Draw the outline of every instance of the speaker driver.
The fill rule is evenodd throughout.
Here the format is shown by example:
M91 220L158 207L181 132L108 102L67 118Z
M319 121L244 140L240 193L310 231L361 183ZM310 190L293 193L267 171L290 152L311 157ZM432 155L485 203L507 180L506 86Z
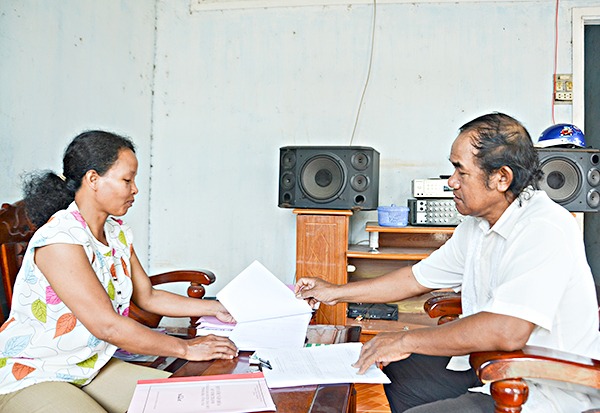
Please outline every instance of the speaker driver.
M362 174L357 174L352 177L350 181L350 184L353 189L358 192L362 192L366 190L369 186L369 182L368 177Z
M593 189L589 191L588 192L587 197L587 201L588 205L592 208L598 208L600 205L600 194L597 190Z
M592 186L597 186L600 182L600 172L598 169L594 168L588 171L587 176L588 183Z
M559 158L555 158L541 165L541 168L544 173L544 177L541 183L541 188L548 193L551 199L558 203L568 202L579 190L579 186L581 181L577 167L573 163L566 159Z
M302 170L301 175L300 182L308 198L316 202L328 202L336 197L343 191L345 182L345 174L341 163L329 156L325 155L318 155L307 161Z
M281 178L281 186L287 190L292 189L295 183L295 178L294 174L288 171L283 174Z
M296 156L294 152L290 151L285 151L287 152L284 152L281 159L281 163L282 167L286 169L290 169L294 167L296 162Z
M351 166L357 170L363 171L364 170L368 167L369 163L369 157L363 152L357 152L352 155L351 160Z

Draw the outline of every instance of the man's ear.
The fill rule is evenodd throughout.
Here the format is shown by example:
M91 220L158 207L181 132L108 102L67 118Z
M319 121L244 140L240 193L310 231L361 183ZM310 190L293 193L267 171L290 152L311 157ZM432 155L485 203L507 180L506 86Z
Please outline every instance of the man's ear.
M512 183L514 177L512 169L504 164L497 172L498 178L497 185L497 189L502 192L507 192Z
M98 181L100 176L98 174L95 170L90 170L85 173L82 183L82 184L87 186L91 189L95 191L97 189Z

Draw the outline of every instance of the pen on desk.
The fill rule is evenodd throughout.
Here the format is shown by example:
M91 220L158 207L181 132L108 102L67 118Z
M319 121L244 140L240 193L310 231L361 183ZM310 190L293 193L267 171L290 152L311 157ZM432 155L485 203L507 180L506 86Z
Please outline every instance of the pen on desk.
M258 358L259 362L265 367L266 367L270 370L272 370L272 367L269 361L268 360L264 360L260 358Z

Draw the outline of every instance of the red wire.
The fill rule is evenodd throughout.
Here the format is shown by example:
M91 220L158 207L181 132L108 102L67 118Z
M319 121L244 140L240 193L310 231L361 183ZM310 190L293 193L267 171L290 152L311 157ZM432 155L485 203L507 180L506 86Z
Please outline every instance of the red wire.
M554 69L553 82L552 105L552 118L553 124L556 124L554 110L555 106L556 84L557 64L558 44L558 20L559 4L559 0L557 0L556 3L555 27L555 50Z

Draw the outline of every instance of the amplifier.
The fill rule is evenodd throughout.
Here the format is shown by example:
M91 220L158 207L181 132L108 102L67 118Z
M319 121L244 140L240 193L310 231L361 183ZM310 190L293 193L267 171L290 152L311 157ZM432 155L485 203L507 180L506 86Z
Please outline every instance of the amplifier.
M418 198L453 198L453 190L448 185L448 178L437 178L435 179L414 179L412 182L412 187L413 197Z
M409 224L415 226L456 226L464 220L465 216L461 215L456 209L454 201L449 199L443 198L436 199L432 198L428 199L408 199L409 213Z

